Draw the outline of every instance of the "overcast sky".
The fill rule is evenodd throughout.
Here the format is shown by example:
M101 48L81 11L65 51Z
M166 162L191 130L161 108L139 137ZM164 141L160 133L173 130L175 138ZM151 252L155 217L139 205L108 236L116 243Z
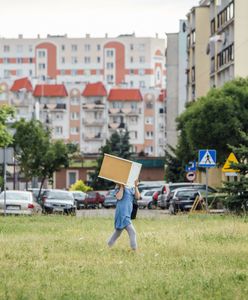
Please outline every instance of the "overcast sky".
M153 37L157 32L160 38L165 38L165 32L177 32L179 27L179 19L184 19L186 15L192 7L198 5L199 0L86 0L6 0L1 2L0 33L0 37L17 37L19 33L27 37L36 37L39 33L43 38L48 34L68 34L69 37L84 37L87 32L93 37L104 37L105 33L112 37L122 34L130 34L135 32L136 36L149 37Z

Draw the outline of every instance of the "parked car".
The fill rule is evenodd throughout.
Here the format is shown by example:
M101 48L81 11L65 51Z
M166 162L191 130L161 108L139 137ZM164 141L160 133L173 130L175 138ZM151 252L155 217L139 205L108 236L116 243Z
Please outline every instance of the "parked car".
M189 211L192 207L196 197L199 197L200 201L196 208L197 209L202 209L204 205L205 205L204 200L199 190L190 188L178 188L171 192L169 198L169 211L171 214L175 214L179 211Z
M85 192L79 191L72 191L72 194L74 198L76 207L78 210L82 208L84 208L84 201L87 195Z
M169 207L169 196L172 191L178 188L195 188L200 191L204 191L206 190L206 186L205 184L197 183L182 182L178 183L172 183L166 184L162 187L161 192L161 193L158 197L158 207L160 207L162 209L168 209ZM217 192L217 190L209 186L208 187L208 192L211 193Z
M22 214L27 215L39 214L43 211L41 207L37 202L32 192L28 191L7 190L6 193L6 213L9 214L13 214L18 215ZM0 214L4 213L4 190L0 195Z
M51 189L45 191L42 196L42 204L43 212L46 213L52 213L59 212L57 213L75 214L76 208L74 198L71 192L62 190L55 189Z
M32 188L28 189L29 192L30 190L33 194L38 203L41 203L42 194L45 193L43 192L47 190L45 189L41 189L40 196L39 194L40 188Z
M158 192L154 189L150 190L144 190L140 193L141 197L137 202L137 203L140 209L141 208L146 208L151 209L153 205L153 197L154 193Z
M105 199L103 203L103 206L106 208L111 208L111 207L115 208L116 206L117 200L115 196L116 192L114 189L112 190L110 190L105 197Z
M88 192L83 202L85 208L91 208L89 207L96 208L101 208L103 205L105 198L105 196L96 191L92 191Z

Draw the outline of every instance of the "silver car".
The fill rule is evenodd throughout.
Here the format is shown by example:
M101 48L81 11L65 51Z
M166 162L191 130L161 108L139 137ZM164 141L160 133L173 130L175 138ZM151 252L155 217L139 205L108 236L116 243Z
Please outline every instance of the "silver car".
M158 190L156 189L154 189L149 190L143 190L140 195L141 195L141 197L137 202L137 203L140 209L141 208L152 208L153 198L153 194Z
M35 197L34 197L32 192L28 191L7 190L6 192L6 199L5 196L4 197L5 191L1 192L0 197L0 212L2 215L5 211L7 215L8 214L12 214L17 215L23 214L26 215L39 214L43 211L41 207L36 201ZM6 210L4 210L4 204L6 203Z

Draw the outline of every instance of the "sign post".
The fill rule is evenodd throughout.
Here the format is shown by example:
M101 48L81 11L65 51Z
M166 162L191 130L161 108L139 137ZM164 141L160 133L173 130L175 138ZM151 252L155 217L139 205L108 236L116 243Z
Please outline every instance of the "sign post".
M201 149L203 150L199 150L198 157L199 161L198 162L198 166L206 168L206 208L208 211L208 169L211 167L215 167L216 165L216 150Z

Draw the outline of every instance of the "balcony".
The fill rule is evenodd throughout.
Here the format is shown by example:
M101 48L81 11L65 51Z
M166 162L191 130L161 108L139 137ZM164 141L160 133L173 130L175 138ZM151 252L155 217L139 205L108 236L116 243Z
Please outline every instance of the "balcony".
M104 126L102 125L106 124L106 119L83 119L83 122L82 120L83 125L90 127L99 126Z
M85 110L89 111L104 110L105 106L104 104L82 104L82 108Z
M106 134L103 134L99 132L99 133L96 134L92 133L86 133L82 135L84 136L82 136L84 141L104 141L102 140L106 139Z

